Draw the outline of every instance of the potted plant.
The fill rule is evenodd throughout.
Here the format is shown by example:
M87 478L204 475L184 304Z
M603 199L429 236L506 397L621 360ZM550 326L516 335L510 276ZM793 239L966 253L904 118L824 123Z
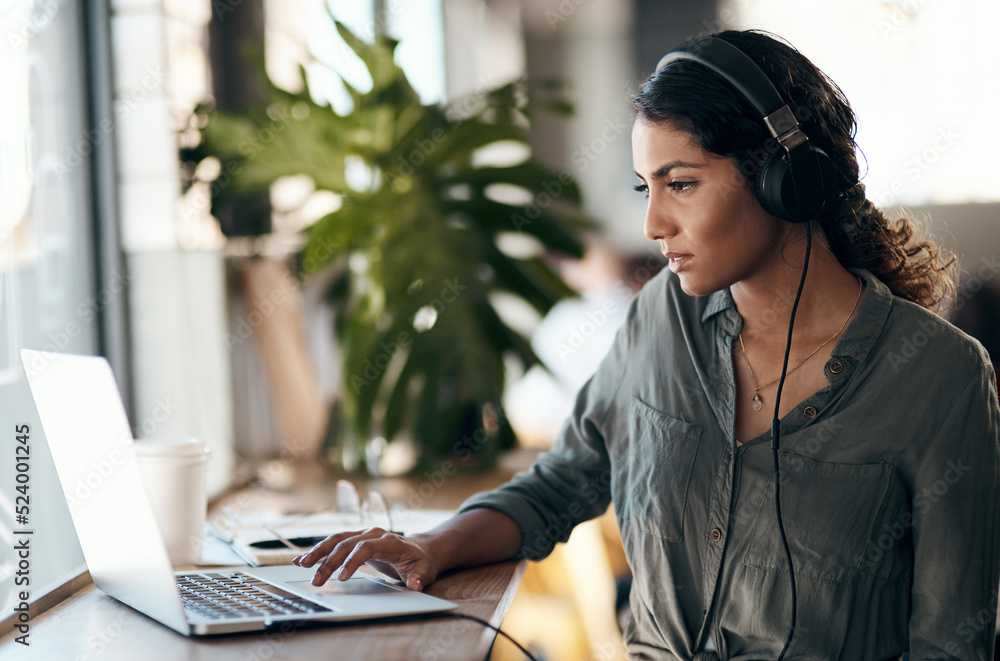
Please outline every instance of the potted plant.
M366 66L373 84L364 93L344 82L354 108L344 115L313 101L303 69L303 91L292 93L265 82L267 103L237 115L207 112L196 157L215 156L226 181L213 203L230 196L253 196L282 176L307 174L318 188L339 194L342 206L311 225L296 263L301 278L333 270L326 299L336 312L335 332L343 352L345 382L341 439L348 454L364 464L364 447L374 436L391 440L407 434L419 449L419 469L429 469L449 457L462 467L487 466L516 441L500 408L508 359L526 368L539 362L526 337L509 325L497 308L498 296L519 299L543 315L558 301L574 293L542 259L550 250L580 257L583 247L577 230L591 224L579 213L580 191L568 173L551 170L530 157L506 165L484 160L485 148L503 143L528 153L527 122L538 101L530 99L524 81L486 90L449 106L423 104L394 59L395 41L382 35L369 44L338 23L337 30ZM516 255L504 246L512 235L537 249ZM548 108L564 112L568 107L557 99Z

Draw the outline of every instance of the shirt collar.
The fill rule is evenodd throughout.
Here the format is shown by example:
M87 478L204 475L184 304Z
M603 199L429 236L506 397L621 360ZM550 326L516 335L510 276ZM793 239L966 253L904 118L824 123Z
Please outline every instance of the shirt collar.
M728 309L736 310L735 304L728 286L727 288L717 291L709 295L706 306L702 315L702 323L707 322L709 318L722 311Z
M743 320L737 309L729 287L710 294L707 298L706 306L702 314L702 323L705 323L714 316L719 315L717 323L720 330L732 336L736 335L742 330Z
M870 353L886 322L892 303L892 294L888 287L867 270L856 268L848 268L850 272L864 281L867 286L859 302L855 318L836 345L833 351L833 355L852 358L859 362L864 361ZM709 294L702 315L703 324L719 313L726 313L719 319L719 329L734 335L741 331L742 319L737 310L729 287Z
M867 286L859 302L855 317L833 349L833 355L840 357L848 357L860 362L867 359L883 329L892 306L893 296L888 287L866 269L850 268L850 272L864 281Z

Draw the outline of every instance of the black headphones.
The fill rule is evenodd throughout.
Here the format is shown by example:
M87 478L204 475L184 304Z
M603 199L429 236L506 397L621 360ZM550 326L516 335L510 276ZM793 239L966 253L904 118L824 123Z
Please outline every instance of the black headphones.
M707 67L727 80L757 108L773 138L777 143L757 166L755 181L756 196L765 210L778 218L791 222L802 222L818 218L824 211L832 207L837 198L838 171L830 157L820 148L812 144L801 130L793 113L764 72L745 54L735 46L717 37L707 36L687 41L663 57L657 65L657 71L675 60L693 60Z

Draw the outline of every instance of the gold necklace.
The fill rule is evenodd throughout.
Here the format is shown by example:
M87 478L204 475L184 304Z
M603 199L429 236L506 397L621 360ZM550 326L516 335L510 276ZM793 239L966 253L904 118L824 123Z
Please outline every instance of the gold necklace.
M742 330L739 334L739 338L742 354L754 385L754 395L752 401L752 407L754 411L760 411L763 407L763 401L759 394L761 390L777 383L781 377L779 377L763 385L758 386L755 376L749 363L742 338ZM851 311L838 331L820 345L793 367L786 372L785 377L796 370L841 333L844 329L853 315L859 303L863 289L863 281L859 280L859 291Z

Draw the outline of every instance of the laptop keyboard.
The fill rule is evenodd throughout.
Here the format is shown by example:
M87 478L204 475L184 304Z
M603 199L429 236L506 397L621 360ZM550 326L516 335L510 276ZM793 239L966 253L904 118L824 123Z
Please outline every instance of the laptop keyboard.
M235 619L309 614L332 611L330 609L281 589L271 584L239 572L223 573L206 573L175 575L185 610L190 614L209 619Z

